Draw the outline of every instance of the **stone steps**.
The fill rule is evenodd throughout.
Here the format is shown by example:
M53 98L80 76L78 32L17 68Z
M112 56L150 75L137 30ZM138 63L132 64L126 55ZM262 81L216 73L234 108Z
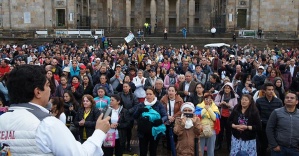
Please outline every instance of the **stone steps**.
M264 48L267 43L271 48L273 47L274 49L275 44L278 44L280 48L281 47L293 47L298 46L299 40L288 40L290 39L280 40L277 39L273 40L262 39L242 38L237 38L237 42L232 42L232 38L224 37L221 38L217 36L217 38L205 37L191 36L186 39L180 36L176 37L171 36L167 38L169 39L164 41L163 37L145 37L145 42L141 42L138 38L138 41L142 44L144 43L152 45L154 44L159 45L169 46L170 44L174 47L178 48L185 44L197 46L199 49L203 48L205 44L214 43L224 43L228 44L233 45L237 43L238 45L243 46L249 44L249 43L260 48ZM1 37L0 42L11 43L16 43L14 42L21 44L25 43L30 44L34 44L38 45L43 44L46 42L52 42L54 38L2 38ZM80 46L81 46L85 43L89 44L93 44L94 39L92 38L63 38L65 44L66 43L70 43L68 42L73 41L76 43ZM124 37L111 37L113 44L114 47L117 47L117 45L125 43ZM129 43L130 45L134 44L134 40Z

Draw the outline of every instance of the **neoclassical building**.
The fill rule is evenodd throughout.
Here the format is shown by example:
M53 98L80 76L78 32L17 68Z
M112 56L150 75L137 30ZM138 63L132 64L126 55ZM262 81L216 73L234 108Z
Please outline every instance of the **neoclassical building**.
M204 32L209 30L213 25L221 31L229 31L241 29L257 30L260 26L264 31L293 31L298 32L299 28L299 0L0 0L0 29L4 30L25 29L89 29L112 28L120 28L137 29L142 28L145 22L151 24L153 31L162 31L165 27L174 32L186 26L190 32Z

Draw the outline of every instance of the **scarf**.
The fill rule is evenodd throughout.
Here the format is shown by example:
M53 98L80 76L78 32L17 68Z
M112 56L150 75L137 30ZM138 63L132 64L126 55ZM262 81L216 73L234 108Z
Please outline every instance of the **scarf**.
M79 88L80 83L72 83L72 85L77 91L78 86Z
M148 102L147 99L145 99L144 104L147 106L152 106L157 102L157 98L155 96L155 98L152 102Z

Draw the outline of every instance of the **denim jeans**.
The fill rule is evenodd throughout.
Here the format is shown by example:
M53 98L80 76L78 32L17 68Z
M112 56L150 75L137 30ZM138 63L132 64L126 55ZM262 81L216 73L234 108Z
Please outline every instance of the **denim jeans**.
M279 152L277 152L272 149L271 150L271 156L299 156L299 149L293 148L289 148L281 146L280 147L281 151Z

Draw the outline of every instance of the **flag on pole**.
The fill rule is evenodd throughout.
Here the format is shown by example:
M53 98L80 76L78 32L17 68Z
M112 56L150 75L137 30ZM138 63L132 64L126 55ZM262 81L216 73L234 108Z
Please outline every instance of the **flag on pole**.
M127 43L131 42L135 37L133 33L131 31L128 36L124 38Z

